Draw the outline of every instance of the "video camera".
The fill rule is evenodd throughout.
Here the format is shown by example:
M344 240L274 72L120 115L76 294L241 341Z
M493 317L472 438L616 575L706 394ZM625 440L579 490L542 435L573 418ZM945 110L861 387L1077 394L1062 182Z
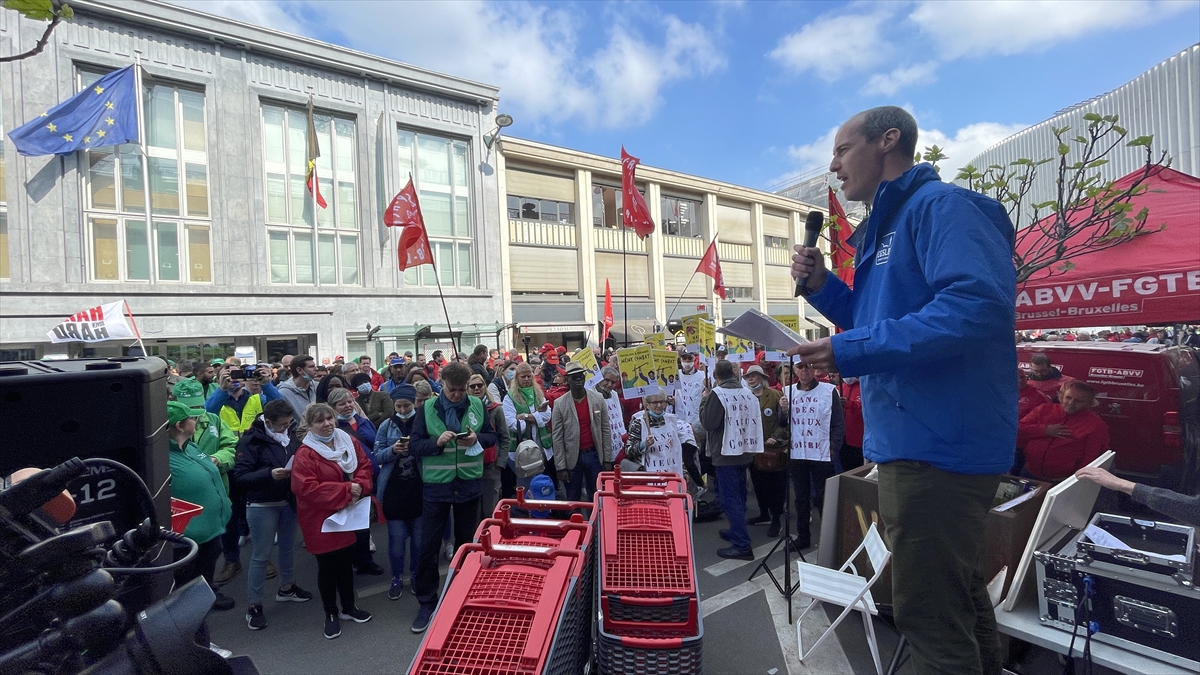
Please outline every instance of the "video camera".
M189 562L199 550L196 542L159 525L151 493L135 471L107 458L75 458L51 469L43 470L0 490L0 626L0 675L53 675L80 673L91 675L256 675L257 671L249 657L225 659L195 641L196 634L216 598L202 577L198 578L133 616L116 599L127 581L137 575L167 573ZM119 538L110 519L66 529L62 525L74 516L74 502L64 491L70 482L99 467L131 489L146 519ZM167 565L152 565L167 545L188 545L188 555Z

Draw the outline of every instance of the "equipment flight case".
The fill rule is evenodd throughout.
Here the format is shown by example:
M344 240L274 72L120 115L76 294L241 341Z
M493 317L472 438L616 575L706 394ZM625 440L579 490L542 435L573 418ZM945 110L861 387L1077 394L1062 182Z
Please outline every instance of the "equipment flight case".
M1041 623L1086 637L1089 629L1096 640L1141 653L1163 661L1200 670L1200 589L1196 585L1195 568L1196 546L1193 527L1097 513L1089 523L1127 545L1127 549L1108 541L1094 542L1081 530L1071 530L1047 548L1035 553Z

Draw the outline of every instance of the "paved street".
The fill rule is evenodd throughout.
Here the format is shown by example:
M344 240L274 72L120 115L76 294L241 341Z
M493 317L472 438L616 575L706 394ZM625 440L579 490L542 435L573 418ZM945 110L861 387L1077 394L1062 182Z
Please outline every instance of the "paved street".
M703 612L705 673L717 675L875 672L858 617L849 617L838 630L838 641L827 640L805 664L798 662L794 626L788 624L786 603L764 573L746 581L757 563L720 559L714 551L725 545L716 534L728 524L723 520L695 525L695 545ZM244 622L246 571L224 586L224 591L238 602L234 610L209 615L214 642L237 653L251 655L263 674L345 673L354 674L405 672L421 639L408 630L418 605L409 591L397 602L387 600L388 576L356 576L356 588L363 607L374 614L373 621L360 625L344 621L342 637L329 642L321 636L323 619L318 598L306 604L276 603L269 599L264 605L269 624L265 630L251 633ZM301 586L315 593L315 560L302 550L297 556L297 580ZM828 624L828 617L817 611L805 619L806 644L811 644ZM756 555L761 559L774 543L766 537L766 526L750 527ZM889 658L896 637L887 626L876 624L884 660ZM372 531L378 548L375 559L386 567L386 531L378 524ZM777 575L782 575L782 550L771 559ZM267 581L267 598L272 598L278 580ZM794 600L795 616L804 608L800 598ZM243 549L243 566L249 563L249 548Z

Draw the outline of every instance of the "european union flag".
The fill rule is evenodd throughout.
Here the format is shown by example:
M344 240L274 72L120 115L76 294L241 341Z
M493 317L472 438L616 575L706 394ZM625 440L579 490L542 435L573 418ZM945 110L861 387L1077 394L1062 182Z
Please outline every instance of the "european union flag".
M7 134L20 155L30 156L71 153L79 150L139 141L135 65L105 75L88 88Z

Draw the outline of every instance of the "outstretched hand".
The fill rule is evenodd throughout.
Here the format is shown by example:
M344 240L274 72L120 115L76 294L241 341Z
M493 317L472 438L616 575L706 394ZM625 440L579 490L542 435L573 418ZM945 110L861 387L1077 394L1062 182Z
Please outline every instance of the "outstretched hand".
M797 345L787 351L787 355L799 357L796 365L804 364L830 373L838 371L830 338L822 338L818 340Z

